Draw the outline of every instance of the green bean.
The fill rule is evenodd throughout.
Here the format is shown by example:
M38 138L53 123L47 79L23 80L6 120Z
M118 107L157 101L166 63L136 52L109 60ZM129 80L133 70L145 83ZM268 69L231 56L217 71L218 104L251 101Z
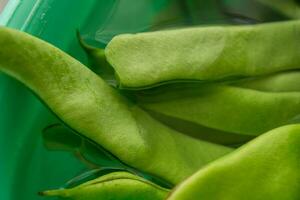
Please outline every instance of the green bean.
M278 73L274 74L251 79L249 80L244 80L233 84L234 86L239 87L248 88L261 91L274 92L300 92L300 71L288 71L290 72Z
M181 115L180 117L162 114L161 112L156 112L150 109L147 109L147 106L144 106L145 110L154 118L158 120L164 124L178 131L195 138L206 141L219 144L224 145L231 147L236 147L241 145L254 138L255 136L236 134L229 132L219 130L212 128L207 127L191 121L192 120L188 120L182 119L185 117Z
M292 123L299 120L298 113L295 114L291 113L292 117L288 115L270 122L269 124L262 124L264 121L260 120L261 124L257 127L255 120L259 121L262 117L258 118L249 110L238 121L230 121L231 128L225 128L220 126L217 122L203 122L203 116L207 120L202 111L195 111L193 106L189 105L197 105L197 100L193 97L198 95L188 94L187 96L186 92L177 92L183 88L174 88L173 84L172 86L168 85L161 93L153 95L153 90L156 93L162 89L153 89L147 97L147 92L143 91L136 92L138 96L138 101L142 101L140 105L148 111L152 116L176 130L183 132L192 136L212 142L231 146L241 144L253 138L245 135L257 135L266 131L284 124ZM299 92L300 78L300 71L288 71L268 75L231 81L221 82L238 87L247 88L267 92ZM166 108L159 103L159 105L148 105L150 104L143 105L145 100L148 101L150 100L159 101L165 99L169 99L174 100L174 108L169 107L170 111L166 111ZM179 101L177 105L174 99L174 95L167 91L170 90L177 94L183 98L190 98L193 103L184 105L184 107L181 107ZM261 109L262 105L255 105L256 102L244 100L243 105L252 107L255 106L264 113L262 116L269 116L265 109ZM89 57L95 62L103 59L88 52ZM241 107L236 107L235 100L231 99L232 111L239 110ZM81 40L82 45L86 48L93 48L96 52L95 48L89 46ZM262 103L265 94L261 93L258 93ZM269 101L276 106L281 102L275 103L269 96ZM241 90L244 91L241 96L246 99L248 98L245 94L245 90ZM95 64L95 68L101 68L101 64ZM190 84L189 87L197 87L197 84ZM208 108L216 107L212 102ZM194 93L200 93L197 88ZM199 113L203 115L202 117L198 118ZM254 114L261 115L261 111ZM219 109L221 113L223 108L219 107ZM227 126L227 124L221 124L221 126ZM239 96L237 91L235 97ZM221 95L215 98L220 98L223 96ZM248 124L247 120L251 121L249 125ZM167 94L162 94L165 90ZM233 118L229 116L229 121ZM250 94L249 98L254 96ZM195 116L190 115L193 112ZM228 99L229 94L225 97ZM164 104L168 104L167 100ZM182 113L183 109L186 113ZM98 51L104 51L99 49L98 49ZM250 91L253 95L255 93ZM244 136L240 135L242 132ZM145 93L146 97L142 94ZM248 126L247 130L244 129ZM192 91L194 90L188 89L186 89ZM276 95L280 98L280 95ZM220 121L218 118L216 121ZM244 110L239 111L243 112Z
M98 200L102 199L119 200L131 200L135 199L148 200L164 200L169 191L170 190L165 189L146 180L132 174L125 172L114 172L109 174L102 176L98 178L82 184L76 187L69 189L63 189L46 191L41 193L41 195L48 196L56 196L60 197L64 199L73 200Z
M300 21L296 21L280 22L256 25L232 26L201 27L133 34L125 34L114 37L105 50L105 54L108 61L115 70L117 78L120 87L137 89L142 88L149 87L164 83L188 80L209 81L255 76L268 74L281 71L300 68Z
M171 129L155 120L136 105L121 95L90 70L79 62L53 46L29 35L18 31L6 28L0 28L0 70L22 82L41 98L58 117L66 124L78 133L100 145L107 151L124 163L132 167L175 184L182 180L206 164L232 151L233 149L192 138Z
M137 93L137 101L139 105L145 109L173 118L181 119L198 125L227 132L252 136L256 136L274 128L284 125L299 122L300 110L300 92L264 92L248 89L218 84L187 84L180 87L174 87L166 86L162 88L153 89L147 93Z
M300 167L300 125L290 125L275 129L255 139L234 152L212 163L200 170L178 186L167 199L170 200L193 200L197 199L214 200L235 200L242 199L261 200L265 199L280 200L295 200L300 198L300 175L299 171Z

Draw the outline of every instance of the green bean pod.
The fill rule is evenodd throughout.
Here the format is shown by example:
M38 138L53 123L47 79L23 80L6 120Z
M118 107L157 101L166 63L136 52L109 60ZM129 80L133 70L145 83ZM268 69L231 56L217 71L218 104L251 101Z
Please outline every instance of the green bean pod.
M148 181L132 174L125 172L113 172L82 184L73 188L68 189L50 190L39 193L44 196L55 196L59 197L63 199L74 200L98 200L102 199L119 200L131 200L135 199L148 200L164 200L170 190L163 188Z
M300 125L290 125L275 129L253 140L232 153L210 164L193 175L177 186L167 199L170 200L193 200L197 199L214 200L233 200L242 199L261 200L265 199L280 200L295 200L300 198L300 175L299 171L300 167Z
M270 75L254 78L247 80L241 80L236 83L232 84L237 87L247 88L261 91L270 92L300 92L300 71L290 71L286 72L278 73Z
M300 20L296 21L292 21L271 23L255 25L231 26L223 26L201 27L132 34L125 34L114 37L109 43L105 50L106 58L114 69L121 88L126 88L137 89L150 87L169 82L188 81L211 81L255 76L268 74L276 72L300 68Z
M147 110L169 117L184 120L202 126L229 133L241 134L251 136L257 136L267 131L280 126L299 122L300 116L300 92L264 92L250 89L218 84L188 84L177 87L173 87L167 86L150 91L137 93L137 101L140 106Z
M216 159L232 151L233 149L189 137L167 127L154 119L136 105L121 95L114 89L108 85L97 75L73 58L51 45L25 33L2 27L0 31L0 70L22 82L41 98L61 120L79 134L90 139L114 156L127 165L160 178L170 183L175 184L192 174L199 168Z

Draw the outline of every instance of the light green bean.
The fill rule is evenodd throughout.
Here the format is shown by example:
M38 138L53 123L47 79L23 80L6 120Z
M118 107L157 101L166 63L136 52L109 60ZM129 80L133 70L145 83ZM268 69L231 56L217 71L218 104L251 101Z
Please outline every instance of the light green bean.
M240 200L244 199L259 200L295 200L300 198L300 175L299 171L300 167L300 125L290 125L275 129L255 139L234 152L210 164L193 175L175 188L167 200L193 200L197 199L214 200Z
M57 196L63 199L74 200L98 200L102 199L117 200L132 200L136 199L145 200L164 200L169 191L170 190L165 189L146 180L132 174L125 172L114 172L82 184L73 188L69 189L50 190L41 193L41 195L48 196Z
M115 70L120 87L137 89L145 87L149 87L168 82L193 80L204 81L209 81L263 75L281 71L300 68L300 20L296 21L280 22L255 25L202 27L132 34L125 34L114 37L105 50L105 54L108 61Z
M300 92L265 92L219 84L188 84L181 87L174 87L166 86L162 88L153 89L147 93L137 93L137 101L142 108L173 118L181 119L202 126L231 133L256 136L274 128L284 125L299 122L300 114Z
M300 71L290 71L286 72L278 73L266 76L255 78L248 80L244 80L233 84L234 86L248 88L261 91L272 92L300 92Z

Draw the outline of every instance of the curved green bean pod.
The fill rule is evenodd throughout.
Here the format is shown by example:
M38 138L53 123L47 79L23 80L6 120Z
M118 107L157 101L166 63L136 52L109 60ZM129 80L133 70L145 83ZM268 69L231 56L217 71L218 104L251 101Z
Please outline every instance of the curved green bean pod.
M137 98L139 105L145 109L171 117L188 121L203 126L218 130L224 131L228 133L232 133L256 136L274 128L284 125L299 122L300 112L300 92L278 92L274 93L268 92L263 92L249 89L217 84L197 84L189 84L181 87L173 87L167 86L163 88L158 88L148 92L148 94L138 93Z
M69 189L50 190L48 191L42 192L39 194L46 196L57 196L63 199L74 200L98 200L102 199L119 200L131 200L135 199L148 200L164 200L170 190L165 189L146 180L132 174L125 172L113 172L82 184L73 188Z
M299 171L300 167L300 125L290 125L275 129L253 140L232 153L210 164L206 167L200 170L178 186L175 189L167 199L170 200L193 200L197 199L214 200L236 200L241 199L262 200L266 199L279 200L295 200L300 198L300 175Z
M199 168L212 161L232 151L230 148L198 140L184 135L165 126L152 118L137 106L121 95L90 70L79 62L53 46L29 35L18 31L2 27L0 31L0 70L22 82L41 98L59 118L78 133L101 145L105 149L124 163L134 168L161 178L171 183L175 184L194 172Z

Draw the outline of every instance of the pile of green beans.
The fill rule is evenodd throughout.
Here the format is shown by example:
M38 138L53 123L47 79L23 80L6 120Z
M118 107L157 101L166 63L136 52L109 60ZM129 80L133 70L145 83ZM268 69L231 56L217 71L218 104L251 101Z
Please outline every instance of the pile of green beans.
M254 199L295 200L300 198L300 70L300 20L255 25L202 27L115 36L104 50L89 46L79 37L80 43L86 51L91 63L90 69L52 45L23 32L0 26L0 70L21 82L37 95L60 120L60 124L51 125L43 130L44 145L49 149L68 151L75 153L90 168L98 170L90 176L82 176L81 181L56 190L49 190L39 193L44 196L58 196L63 199L84 200L109 199L116 200L136 199L155 200L193 200L197 199L216 200Z

